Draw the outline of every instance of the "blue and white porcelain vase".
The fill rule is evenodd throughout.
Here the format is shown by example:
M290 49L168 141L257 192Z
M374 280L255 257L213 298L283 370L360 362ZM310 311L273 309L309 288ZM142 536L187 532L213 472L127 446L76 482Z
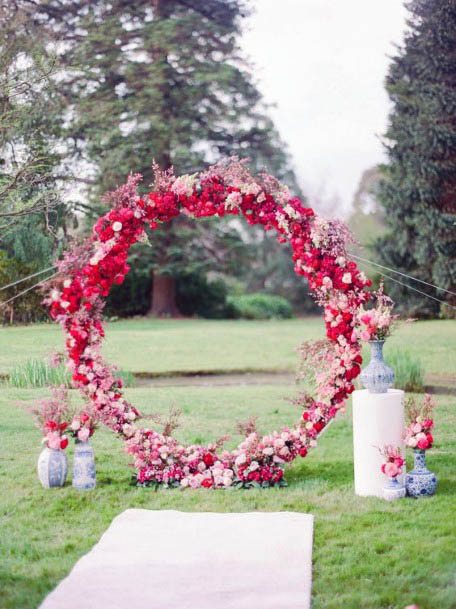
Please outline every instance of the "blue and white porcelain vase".
M55 488L64 486L66 479L68 467L67 457L64 450L51 449L46 446L40 454L37 465L38 476L41 483L44 488Z
M361 373L360 378L362 385L371 393L378 394L387 392L388 388L392 386L394 382L394 371L384 362L383 355L383 350L384 340L374 340L369 342L371 349L371 360L367 367L364 368Z
M402 484L400 484L397 478L390 478L387 484L383 488L383 497L388 501L393 501L402 498L406 496L406 487Z
M94 454L93 448L88 441L83 442L76 440L75 446L73 468L73 476L72 485L75 489L82 490L90 490L96 488L96 474Z
M413 470L406 474L406 479L405 483L408 496L416 498L430 496L434 495L437 487L437 479L434 473L429 471L426 466L426 450L414 449L414 466Z

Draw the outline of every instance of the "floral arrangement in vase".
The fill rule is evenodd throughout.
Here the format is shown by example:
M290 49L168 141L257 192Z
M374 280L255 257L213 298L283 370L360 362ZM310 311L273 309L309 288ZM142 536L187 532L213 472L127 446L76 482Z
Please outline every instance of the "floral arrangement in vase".
M364 387L371 393L379 394L387 392L388 388L392 386L394 381L394 371L383 361L383 348L384 342L391 332L394 323L397 319L398 315L393 314L394 303L391 298L384 293L383 283L374 293L375 307L366 310L362 304L357 313L358 326L354 331L361 340L368 341L371 347L371 360L368 366L361 372L360 379Z
M430 496L435 493L437 485L437 479L434 473L428 470L426 463L426 451L432 447L434 442L432 431L434 427L433 412L436 403L430 394L426 394L420 404L415 397L410 397L406 403L407 426L405 430L405 440L406 446L412 448L414 452L414 469L406 475L406 487L408 495L416 498L424 496Z
M417 403L416 398L412 397L408 398L406 405L406 411L408 423L405 432L405 440L406 446L414 449L425 450L432 448L434 439L432 433L434 422L432 417L435 404L433 397L429 394L425 394L422 404Z
M371 308L367 309L361 304L357 314L357 318L359 323L359 327L357 331L361 340L368 341L385 341L387 337L391 334L392 329L399 316L393 313L395 303L390 297L385 294L383 282L377 291L373 292L373 301L376 305Z
M379 450L384 458L381 468L382 473L389 479L389 484L383 488L383 495L385 499L390 501L404 497L406 493L405 487L399 483L397 478L402 474L405 461L402 456L400 448L389 445L387 445Z
M64 434L68 427L69 414L68 393L64 386L51 388L52 397L39 399L31 411L43 436L42 442L45 446L38 459L37 469L40 481L44 488L60 487L65 484L68 469L67 458L64 450L68 445L68 437Z
M84 410L74 416L70 425L69 430L71 434L77 441L82 442L87 442L90 437L94 434L96 428L96 424L94 416L88 412L89 411Z
M36 420L37 425L43 435L42 442L47 447L53 450L64 450L68 445L68 438L64 433L67 429L69 424L68 419L70 418L68 404L68 393L64 386L51 388L52 397L38 400L35 405L31 410Z

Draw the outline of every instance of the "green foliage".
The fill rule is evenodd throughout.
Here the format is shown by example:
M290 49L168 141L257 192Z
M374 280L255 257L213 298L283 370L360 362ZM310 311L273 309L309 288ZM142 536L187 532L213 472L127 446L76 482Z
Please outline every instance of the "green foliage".
M42 321L47 319L47 313L41 304L43 296L38 290L34 289L29 291L10 303L3 306L0 310L0 318L4 324L9 323L29 323L35 321ZM0 286L5 286L31 274L37 269L33 262L27 263L23 263L18 259L8 257L7 252L0 250ZM38 278L33 278L14 286L1 291L0 294L0 303L4 303L28 288L32 287L40 278L46 277L44 275ZM14 233L10 233L5 241Z
M238 296L230 296L227 301L235 308L236 316L247 319L283 319L292 317L292 308L290 304L285 298L275 295L263 293L254 293L252 294L246 294Z
M225 319L237 317L234 306L227 299L228 290L226 285L222 279L208 280L205 274L201 273L194 273L179 276L177 283L177 304L180 311L185 315L202 317L212 319Z
M130 171L141 172L144 177L144 189L149 188L152 178L151 163L154 158L163 169L173 165L177 174L197 171L222 156L235 154L249 158L253 170L266 169L285 181L297 195L299 190L286 149L270 117L238 44L243 21L249 12L249 2L242 0L187 0L166 0L126 2L122 0L76 0L71 3L71 20L66 6L45 0L39 0L32 6L41 32L51 40L59 39L61 43L58 59L61 66L58 87L72 111L65 119L64 135L76 156L94 167L94 180L88 189L93 207L100 209L99 195L123 182ZM224 271L227 266L236 272L241 266L235 263L243 244L239 229L222 221L196 223L183 216L154 231L150 248L138 250L148 271L173 277L195 272ZM137 308L134 303L125 308L132 312ZM173 306L166 307L172 315Z
M134 264L137 258L133 256L130 270L124 281L121 285L114 285L106 301L105 314L109 317L127 317L137 315L145 315L149 309L152 280L151 274L142 266Z
M4 235L19 222L30 214L52 215L51 210L59 202L52 173L59 160L55 147L60 130L61 121L55 119L55 114L60 109L51 76L55 68L55 59L49 52L37 22L29 19L29 13L21 3L3 3L1 8L0 29L0 233Z
M456 33L456 5L448 0L415 0L407 4L410 14L404 44L391 64L386 85L388 93L394 105L386 135L386 144L389 160L383 171L380 195L389 229L387 235L378 241L377 250L383 262L390 266L447 289L456 286L456 241L455 237L456 215L455 177L456 171L456 65L455 57ZM412 315L435 316L439 309L439 304L392 283L388 288L393 297ZM421 290L455 304L456 300L447 294L420 285Z
M424 374L421 361L411 351L395 349L388 352L387 359L387 363L393 368L395 375L395 379L394 386L399 389L409 392L414 392L418 393L424 391Z
M47 387L51 385L64 385L71 388L70 375L68 371L63 365L56 367L51 367L45 360L29 359L28 361L15 367L10 373L8 379L8 385L12 387L21 388L28 388Z
M55 367L49 365L45 360L32 358L14 367L9 373L7 383L10 387L21 388L33 388L48 387L52 385L63 385L71 389L71 375L63 364ZM120 370L116 372L118 377L122 379L124 386L131 387L135 386L135 377L131 372Z

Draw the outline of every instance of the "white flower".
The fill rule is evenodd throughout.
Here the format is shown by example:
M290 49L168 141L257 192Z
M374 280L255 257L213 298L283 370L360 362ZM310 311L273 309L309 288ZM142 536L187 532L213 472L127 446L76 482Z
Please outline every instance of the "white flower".
M115 232L119 232L122 230L122 226L123 226L121 222L117 221L112 224L112 228L114 231Z
M228 210L232 210L238 208L242 202L242 196L240 192L232 192L227 195L227 196L225 200L225 208Z
M196 173L192 175L184 175L176 178L171 187L172 192L179 196L191 196L197 180L197 175Z
M288 204L284 207L284 211L288 214L288 216L294 219L298 219L300 218L300 214L292 205Z
M252 461L249 468L251 470L249 471L254 471L258 469L259 467L259 465L257 461Z
M69 288L71 286L72 280L70 279L66 279L63 283L64 288Z
M342 278L342 282L346 284L350 284L352 281L352 277L351 273L347 272L346 274L345 272Z
M51 297L53 301L58 301L60 297L60 292L58 290L54 289L51 293Z
M246 462L247 458L245 453L242 453L236 458L235 463L238 466L243 464Z
M123 434L128 437L132 435L134 431L134 427L131 425L127 423L125 423L124 425L123 423L122 430Z
M287 233L289 233L289 225L288 220L285 215L282 214L280 210L279 209L276 213L276 219L278 223L278 226L282 229Z
M70 305L71 304L67 301L63 301L63 299L60 304L63 309L65 309L69 307Z

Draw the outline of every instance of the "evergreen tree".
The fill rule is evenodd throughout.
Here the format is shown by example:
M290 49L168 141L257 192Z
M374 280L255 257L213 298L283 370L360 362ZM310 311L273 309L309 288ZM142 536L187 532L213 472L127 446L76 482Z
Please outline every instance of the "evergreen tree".
M48 54L39 40L39 32L29 18L27 13L13 3L0 6L0 234L3 238L9 231L16 229L23 219L27 220L27 216L49 216L59 201L56 191L52 173L59 160L53 148L58 135L59 125L53 119L53 88L51 76L55 66L54 58Z
M452 0L414 0L407 5L410 13L404 44L392 62L386 82L387 91L394 105L386 135L386 143L389 160L383 171L380 195L389 228L388 234L377 242L377 249L381 259L385 264L447 289L455 289L456 283L456 22L456 3ZM431 315L438 312L439 304L394 284L388 287L394 298L410 312ZM428 288L429 294L456 304L454 297Z
M141 0L129 3L123 0L41 0L33 4L33 19L47 30L49 37L60 40L60 60L64 69L59 76L60 88L70 111L66 113L68 139L72 141L74 154L94 167L95 178L91 193L93 198L123 182L130 171L142 172L147 186L151 180L151 162L153 158L163 169L173 165L177 174L196 171L221 156L232 154L251 158L253 169L266 168L298 191L286 151L272 122L268 117L250 72L241 56L238 43L242 21L248 12L248 4L242 0ZM195 247L195 243L211 242L200 233L206 227L213 232L213 250L232 250L232 232L223 228L214 234L214 223L207 222L195 229L189 220L179 218L153 234L151 251L147 255L154 273L154 292L151 311L155 314L175 314L175 277L189 272L189 265L198 262L210 270L213 254ZM195 260L197 250L201 255Z

